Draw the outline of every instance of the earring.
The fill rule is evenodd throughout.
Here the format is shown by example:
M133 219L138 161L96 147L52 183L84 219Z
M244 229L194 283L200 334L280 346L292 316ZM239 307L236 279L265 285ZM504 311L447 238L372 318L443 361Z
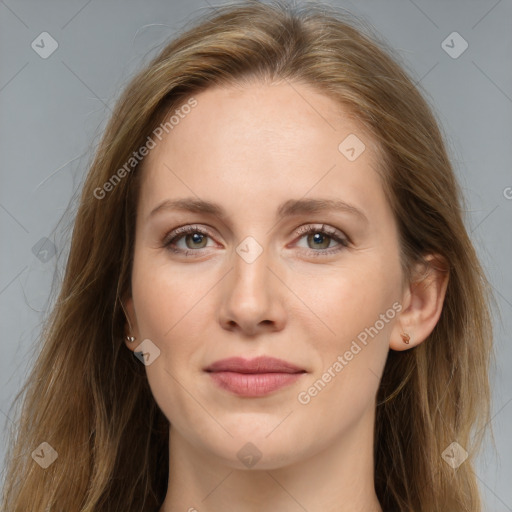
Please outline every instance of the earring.
M410 335L404 332L405 333L401 333L401 336L402 340L405 344L409 344L410 339Z
M126 336L126 340L130 343L134 342L136 338L132 336Z

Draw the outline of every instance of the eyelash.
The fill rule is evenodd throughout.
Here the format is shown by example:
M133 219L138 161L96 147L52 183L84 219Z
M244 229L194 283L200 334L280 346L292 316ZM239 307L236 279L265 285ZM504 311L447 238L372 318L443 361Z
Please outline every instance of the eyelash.
M321 224L323 225L308 225L297 229L294 234L301 238L311 233L320 233L326 235L331 239L341 244L334 248L318 250L310 249L306 249L307 252L315 256L327 256L341 251L349 246L349 239L341 234L337 229ZM175 243L188 234L193 234L198 233L213 238L209 232L198 226L190 225L175 229L164 237L162 246L171 252L185 256L200 252L201 249L187 249L185 250L174 247Z

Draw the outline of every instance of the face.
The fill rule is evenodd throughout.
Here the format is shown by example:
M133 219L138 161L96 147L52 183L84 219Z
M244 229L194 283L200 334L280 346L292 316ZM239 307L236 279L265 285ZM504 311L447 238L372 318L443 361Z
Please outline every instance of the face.
M207 456L216 456L233 467L244 468L239 451L249 441L263 454L257 467L271 469L305 459L349 435L373 414L378 386L401 305L402 285L397 228L378 173L379 155L374 143L354 118L327 97L310 87L299 83L212 88L194 96L198 104L152 149L145 161L138 205L131 296L126 302L132 332L137 338L132 351L144 339L150 355L145 369L154 398L170 422L175 435ZM249 360L262 356L284 360L295 369L273 366L267 361L256 368L220 367L215 371L206 371L214 362L234 357Z

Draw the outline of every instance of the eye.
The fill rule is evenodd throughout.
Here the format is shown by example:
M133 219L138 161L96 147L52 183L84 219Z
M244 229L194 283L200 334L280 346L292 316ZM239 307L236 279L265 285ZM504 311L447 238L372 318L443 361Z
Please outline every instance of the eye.
M178 228L174 230L166 236L163 242L163 246L172 252L187 255L197 251L199 249L203 249L207 247L206 243L208 238L211 238L209 232L198 226L191 225ZM180 242L184 243L186 247L181 247L178 245Z
M295 234L300 236L301 239L306 237L307 248L312 252L321 255L336 253L349 246L349 241L347 237L343 235L343 233L335 228L323 224L321 225L312 225L304 226L298 229ZM339 243L332 248L331 242Z
M310 225L304 226L296 230L295 234L299 239L306 238L307 248L310 254L319 255L328 255L338 252L349 246L349 240L343 233L335 228L329 226L323 225ZM211 246L207 246L207 240L212 237L208 231L201 227L196 225L188 225L175 229L164 238L162 246L172 252L186 256L192 255L196 256L201 254L200 249L204 249ZM337 242L336 246L332 247L332 242ZM185 245L180 247L180 243Z

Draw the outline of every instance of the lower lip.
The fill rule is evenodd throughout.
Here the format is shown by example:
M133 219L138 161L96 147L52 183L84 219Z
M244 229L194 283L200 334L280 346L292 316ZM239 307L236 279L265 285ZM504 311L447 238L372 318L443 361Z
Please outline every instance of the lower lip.
M212 379L222 388L240 396L253 397L263 396L297 381L304 373L270 373L248 374L226 371L210 372Z

